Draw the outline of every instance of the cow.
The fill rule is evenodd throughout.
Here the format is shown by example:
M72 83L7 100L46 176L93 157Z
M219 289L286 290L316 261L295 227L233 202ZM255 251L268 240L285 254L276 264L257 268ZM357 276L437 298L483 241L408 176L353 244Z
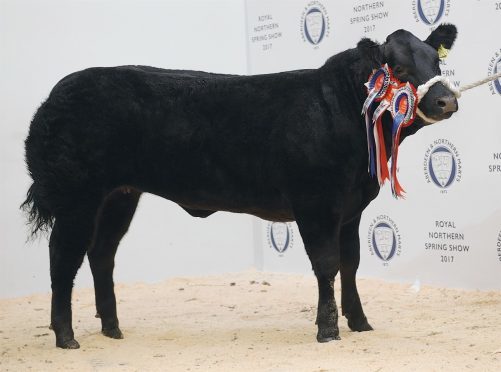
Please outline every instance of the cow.
M395 31L381 44L364 37L355 48L334 55L320 68L251 76L243 76L137 66L91 68L70 74L59 81L34 115L25 144L27 168L33 181L22 207L26 212L32 235L50 231L51 325L56 337L56 346L68 349L79 348L72 327L71 294L75 275L87 253L94 280L96 306L104 335L116 339L123 338L117 317L113 278L114 257L121 239L127 231L142 193L151 193L175 202L192 216L204 218L218 211L246 213L271 221L296 221L318 283L317 340L323 342L339 339L338 313L333 286L338 271L341 278L341 308L350 329L359 332L372 330L362 308L356 284L356 274L360 258L359 225L362 212L379 193L380 185L368 172L367 140L365 122L360 112L367 93L364 84L373 70L387 63L399 80L418 86L440 73L438 49L452 47L458 32L453 24L439 25L424 42L406 30ZM437 121L449 118L458 108L454 94L440 83L434 84L418 106L427 118ZM429 123L418 117L414 123L403 130L401 141ZM391 145L389 117L383 119L387 151Z

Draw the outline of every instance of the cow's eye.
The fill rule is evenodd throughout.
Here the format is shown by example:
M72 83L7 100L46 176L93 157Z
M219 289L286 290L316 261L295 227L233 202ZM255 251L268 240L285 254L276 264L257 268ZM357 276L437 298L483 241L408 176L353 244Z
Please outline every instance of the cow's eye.
M404 73L405 71L405 69L400 65L395 65L393 69L394 73L400 75Z

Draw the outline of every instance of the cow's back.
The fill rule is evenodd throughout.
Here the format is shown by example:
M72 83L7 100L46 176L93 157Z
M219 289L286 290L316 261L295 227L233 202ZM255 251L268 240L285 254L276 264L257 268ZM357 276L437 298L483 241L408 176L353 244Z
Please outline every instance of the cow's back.
M65 193L86 188L89 192L102 193L122 185L129 185L145 191L154 193L190 207L248 212L258 215L260 209L287 209L287 202L283 194L300 142L305 140L305 130L314 120L317 127L322 125L323 111L316 69L258 76L244 76L213 74L194 71L166 70L144 66L124 66L112 68L92 68L69 75L57 84L34 118L27 141L27 158L29 167L36 163L35 158L52 160L48 162L39 161L40 166L54 168L37 171L45 177L56 172L59 191ZM45 138L44 145L36 139L41 137Z

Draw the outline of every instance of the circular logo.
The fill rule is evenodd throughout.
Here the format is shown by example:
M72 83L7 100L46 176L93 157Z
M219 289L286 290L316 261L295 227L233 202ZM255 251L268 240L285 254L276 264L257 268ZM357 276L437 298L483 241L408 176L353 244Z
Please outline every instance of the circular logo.
M424 162L425 178L428 183L432 183L441 189L448 189L455 181L459 182L461 178L461 165L458 151L454 145L449 141L444 139L434 141L428 148L426 152Z
M433 25L437 23L441 19L444 14L445 8L445 0L417 0L417 12L419 17L421 21L427 25Z
M368 238L369 250L371 254L376 256L386 264L396 256L399 256L401 252L401 242L398 228L392 219L384 215L380 215L373 220L370 225L369 228Z
M318 1L310 1L304 10L301 19L301 29L303 40L304 41L309 43L316 47L328 36L330 27L329 22L329 18L325 6Z
M455 158L453 154L447 147L443 146L438 146L433 150L429 159L429 164L430 175L432 180L438 187L445 188L449 187L454 181L455 176L456 172L456 162Z
M501 72L501 56L498 56L496 60L494 61L493 66L490 70L490 74L494 75L500 72ZM498 78L491 83L493 88L497 94L501 95L501 78Z
M268 242L271 247L281 255L291 247L293 243L293 236L292 229L289 223L277 222L270 222L268 225Z
M498 234L497 241L497 256L500 263L501 261L501 230Z

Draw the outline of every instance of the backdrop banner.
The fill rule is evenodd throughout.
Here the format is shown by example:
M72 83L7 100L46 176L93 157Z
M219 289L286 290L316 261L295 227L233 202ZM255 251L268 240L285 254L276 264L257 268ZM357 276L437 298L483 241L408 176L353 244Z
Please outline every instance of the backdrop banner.
M394 200L388 182L378 196L364 212L360 226L361 255L360 276L461 288L501 289L501 108L501 79L464 93L459 100L460 111L450 119L422 130L402 143L399 162L399 178L407 192L404 200ZM406 29L423 39L440 23L453 23L459 28L458 38L448 57L441 64L442 74L459 86L501 71L501 40L499 36L499 25L501 21L501 2L493 0L397 0L375 1L293 0L248 0L246 4L248 56L248 73L255 74L321 66L329 56L354 46L364 36L383 43L389 34L398 29ZM275 223L255 220L254 224L255 234L255 263L260 268L273 271L312 272L296 223Z

